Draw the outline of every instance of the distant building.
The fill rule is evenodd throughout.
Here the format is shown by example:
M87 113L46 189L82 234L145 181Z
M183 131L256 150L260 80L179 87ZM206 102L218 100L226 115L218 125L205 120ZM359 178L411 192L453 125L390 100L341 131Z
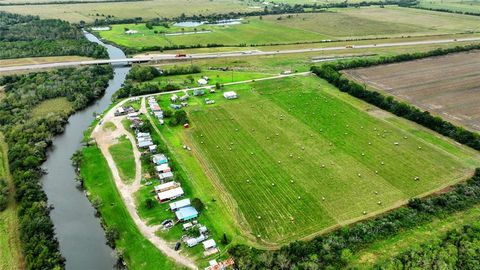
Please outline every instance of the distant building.
M205 91L202 89L198 89L194 91L193 94L195 96L201 96L205 94Z
M175 94L173 94L170 98L171 102L176 102L178 98L179 97Z
M160 165L155 167L155 169L157 172L158 173L163 173L170 172L171 170L171 168L167 165L169 164L162 164Z
M139 32L136 30L129 30L125 31L125 34L129 35L133 34L137 34Z
M238 98L237 94L235 93L237 92L231 91L227 91L229 92L224 92L223 95L226 99L234 99Z
M158 174L159 180L163 182L173 180L174 176L172 172L167 172L163 173L160 173Z
M206 79L202 78L197 81L198 85L199 85L203 86L208 84L208 81Z

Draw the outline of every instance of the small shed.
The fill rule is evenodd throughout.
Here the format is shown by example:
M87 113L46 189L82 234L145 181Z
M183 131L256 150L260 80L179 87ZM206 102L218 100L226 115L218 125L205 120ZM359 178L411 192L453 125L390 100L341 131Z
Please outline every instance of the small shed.
M153 145L153 142L149 140L145 140L145 141L138 142L138 147L141 148L147 148L152 145Z
M195 238L191 238L186 240L186 243L188 247L191 247L195 246L199 243L205 240L207 238L203 235L198 236L200 237Z
M163 182L166 181L173 180L174 176L172 172L166 172L164 173L160 173L158 174L159 180Z
M216 248L216 244L214 240L212 239L208 239L210 240L207 240L202 243L204 247L205 250L209 250L215 248Z
M169 206L172 211L175 211L181 208L188 206L190 206L190 199L186 198L188 199L184 199L170 203Z
M183 229L184 230L188 230L193 227L193 224L189 222L182 225Z
M205 94L205 91L202 89L198 89L194 91L193 94L195 96L201 96Z
M188 221L194 219L198 217L198 213L196 209L190 206L188 206L186 207L180 208L179 210L175 212L175 214L178 220L181 221Z
M182 108L182 106L175 104L170 104L170 106L172 109L176 109L177 110Z
M171 102L176 102L178 98L179 97L175 94L173 94L170 98Z
M155 145L151 145L149 146L149 150L151 153L155 153L157 148L157 146Z
M138 132L136 135L137 138L148 137L152 136L149 134L151 133L148 133Z
M234 99L238 98L238 97L235 91L227 91L229 92L224 92L223 96L227 99Z
M172 171L171 170L171 169L168 164L162 164L157 166L156 165L155 170L159 173L163 173Z
M198 80L197 83L202 86L205 85L209 84L208 83L208 81L206 79L202 78Z

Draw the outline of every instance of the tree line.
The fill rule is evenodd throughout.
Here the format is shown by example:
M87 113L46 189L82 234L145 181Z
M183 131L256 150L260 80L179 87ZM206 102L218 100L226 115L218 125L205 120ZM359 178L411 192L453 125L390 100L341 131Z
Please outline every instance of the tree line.
M238 269L339 269L347 266L353 255L364 247L376 241L387 239L399 233L426 223L436 218L442 219L456 212L470 208L480 203L480 168L477 168L473 176L464 183L457 184L449 191L443 194L421 199L417 198L411 199L407 205L372 219L367 220L343 227L330 233L316 237L309 241L297 241L285 246L278 250L273 251L261 250L243 245L233 246L228 252L234 259ZM465 257L464 261L470 261L478 259L478 253L464 253ZM390 269L406 269L404 268L386 268Z
M0 59L28 57L49 56L77 55L98 58L107 58L108 54L105 48L97 44L87 40L80 29L64 21L56 19L41 19L36 16L27 16L9 13L0 11L0 49Z
M480 49L480 45L470 45L462 47L458 46L453 48L441 49L436 49L431 51L397 55L398 56L382 57L375 59L357 59L349 61L327 64L320 66L312 66L311 71L335 86L341 91L363 100L382 109L390 112L396 115L417 123L443 135L451 138L476 150L480 150L480 134L470 131L444 120L440 117L431 115L428 111L423 111L409 104L395 100L392 96L386 96L378 92L369 90L364 86L350 80L341 74L338 70L362 67L366 67L383 64L407 61L435 56L445 55L450 53L467 51L476 49Z
M26 269L64 269L64 259L60 253L59 246L49 214L51 210L39 180L45 172L40 167L47 157L47 150L52 144L53 137L63 131L68 119L69 114L86 107L90 103L103 94L113 73L111 66L93 66L79 69L61 69L53 71L27 74L6 76L0 78L0 83L4 88L6 96L0 101L0 130L5 136L5 140L8 145L8 161L15 188L15 197L18 207L19 228L22 251L25 258ZM43 116L32 117L31 112L33 107L44 101L59 97L66 97L71 104L73 109L68 112L51 113Z
M474 269L480 269L480 221L476 221L472 224L466 225L459 229L453 229L447 232L444 237L436 241L432 241L423 244L418 247L409 249L396 256L374 266L374 269L453 269L463 269L467 270Z

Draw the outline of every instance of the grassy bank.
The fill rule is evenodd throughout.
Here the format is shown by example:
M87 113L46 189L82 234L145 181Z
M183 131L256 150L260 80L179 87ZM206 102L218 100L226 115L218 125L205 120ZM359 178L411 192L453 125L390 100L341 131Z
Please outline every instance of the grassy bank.
M133 149L130 140L124 136L119 138L117 143L109 147L109 150L116 165L119 170L120 178L126 183L130 183L134 181L135 177L135 160L133 154Z
M177 265L171 261L163 254L140 233L128 212L117 190L109 168L100 150L95 146L91 146L83 149L83 160L81 168L81 175L84 180L85 186L89 193L90 199L95 200L99 199L101 203L98 209L101 214L104 225L110 228L116 228L120 236L116 243L116 249L122 253L129 269L182 269Z
M21 253L19 236L18 231L18 223L15 202L12 194L10 194L10 202L8 206L4 211L0 212L0 269L11 270L24 269L23 256ZM7 145L4 143L2 134L0 134L0 178L7 180L11 188L13 188L12 180L9 173L7 155Z

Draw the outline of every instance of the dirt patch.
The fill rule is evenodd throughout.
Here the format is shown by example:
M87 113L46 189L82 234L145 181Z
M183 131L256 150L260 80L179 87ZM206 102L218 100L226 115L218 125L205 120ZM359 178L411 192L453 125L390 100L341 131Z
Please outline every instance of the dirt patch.
M344 74L363 84L364 83L383 92L437 115L452 122L463 126L471 130L480 131L480 83L480 50L471 52L459 53L438 57L434 57L418 60L359 69L345 70Z

